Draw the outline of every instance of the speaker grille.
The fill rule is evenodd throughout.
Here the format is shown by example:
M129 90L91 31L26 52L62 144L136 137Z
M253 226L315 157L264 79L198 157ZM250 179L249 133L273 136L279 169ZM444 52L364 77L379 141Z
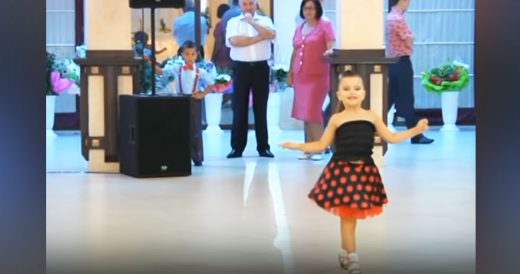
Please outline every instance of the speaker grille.
M120 161L121 173L135 177L191 176L190 138L190 98L178 96L157 96L124 95L120 97Z

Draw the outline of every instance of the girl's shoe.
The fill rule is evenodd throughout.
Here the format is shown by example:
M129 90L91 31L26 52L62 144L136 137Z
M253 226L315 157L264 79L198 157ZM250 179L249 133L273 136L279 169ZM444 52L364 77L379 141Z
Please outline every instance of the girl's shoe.
M361 269L360 271L359 263L357 260L353 261L352 262L350 257L345 254L338 254L338 260L341 268L342 268L346 270L348 274L362 274Z
M321 154L312 154L310 158L311 160L316 161L321 161L323 159Z
M349 262L350 262L349 259L346 254L338 254L338 261L341 268L347 269Z

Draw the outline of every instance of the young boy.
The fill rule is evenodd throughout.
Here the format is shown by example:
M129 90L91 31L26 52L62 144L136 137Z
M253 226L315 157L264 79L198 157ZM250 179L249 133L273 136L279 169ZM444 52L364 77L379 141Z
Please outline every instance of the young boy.
M191 96L191 111L190 115L191 157L195 166L201 166L204 159L203 154L202 125L201 119L202 113L201 105L203 97L214 88L214 77L207 71L196 66L196 62L198 55L196 45L191 41L187 41L180 47L182 48L181 55L184 60L184 64L175 63L171 66L167 66L161 70L163 77L171 77L175 79L176 93L182 95L186 95Z

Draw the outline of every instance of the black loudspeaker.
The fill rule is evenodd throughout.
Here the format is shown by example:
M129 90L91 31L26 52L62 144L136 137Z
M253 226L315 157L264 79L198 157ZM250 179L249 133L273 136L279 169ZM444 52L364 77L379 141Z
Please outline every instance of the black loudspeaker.
M190 136L190 98L186 96L156 96L134 95L121 95L119 99L120 109L119 128L120 142L119 156L121 173L127 175L138 178L151 177L186 176L191 175Z
M183 8L185 5L185 0L130 0L128 5L132 8Z

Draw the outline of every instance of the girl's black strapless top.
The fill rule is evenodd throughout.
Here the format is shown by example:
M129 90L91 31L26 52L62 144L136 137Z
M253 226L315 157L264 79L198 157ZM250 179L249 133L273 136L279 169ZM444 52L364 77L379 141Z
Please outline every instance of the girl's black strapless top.
M335 139L334 143L335 147L335 151L332 157L332 160L356 161L362 161L366 163L374 163L372 157L372 150L374 146L375 131L375 127L372 122L364 120L357 120L345 122L338 127L335 132Z

